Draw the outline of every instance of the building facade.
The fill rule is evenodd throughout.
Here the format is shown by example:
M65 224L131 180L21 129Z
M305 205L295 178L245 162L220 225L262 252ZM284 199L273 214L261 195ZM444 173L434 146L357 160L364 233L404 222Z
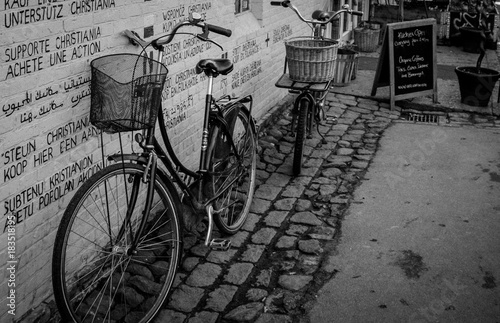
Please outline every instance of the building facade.
M286 90L276 88L274 84L282 73L285 53L284 39L310 34L310 29L289 9L271 6L268 0L39 0L4 0L2 7L0 25L0 93L2 110L0 114L0 200L3 206L0 258L2 295L8 295L0 309L0 322L15 321L52 297L51 278L52 249L58 225L67 204L80 185L103 165L99 132L89 121L90 101L90 62L97 57L124 52L139 53L139 49L129 44L121 32L129 28L147 39L171 32L175 24L186 19L191 12L199 12L209 23L233 30L233 35L229 38L211 33L210 37L221 44L225 50L191 36L179 36L165 48L164 62L170 70L162 95L163 111L172 141L187 164L196 165L197 151L201 138L201 124L206 86L205 77L195 73L194 67L200 58L228 57L235 64L232 74L217 77L214 87L216 97L227 94L241 96L252 94L254 98L253 115L258 121L287 94ZM298 1L294 4L309 18L313 10L325 8L325 0ZM104 155L116 152L117 135L104 134Z

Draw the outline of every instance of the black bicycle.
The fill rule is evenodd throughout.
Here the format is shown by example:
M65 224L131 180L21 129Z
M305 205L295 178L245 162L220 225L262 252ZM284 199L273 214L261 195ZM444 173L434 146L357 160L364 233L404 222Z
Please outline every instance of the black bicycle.
M287 88L290 92L298 94L294 102L294 106L292 110L292 120L291 131L295 139L293 166L293 175L299 175L302 169L304 150L305 137L311 137L314 124L318 126L324 118L324 112L323 107L334 77L334 67L338 45L338 41L329 39L324 36L326 25L336 19L343 13L362 16L363 12L350 9L348 5L343 5L340 10L331 12L319 10L315 10L312 15L312 19L305 19L296 6L289 0L284 1L271 1L271 5L284 7L292 9L302 21L308 24L312 30L312 36L295 38L286 41L287 49L284 72L275 85L280 88ZM299 67L294 72L295 76L291 76L292 72L287 73L287 66Z
M183 214L188 211L208 218L205 245L226 251L231 245L228 239L212 239L213 222L223 234L233 234L241 228L247 217L255 190L257 137L255 124L251 115L252 97L233 98L226 96L216 101L212 94L213 78L231 73L233 66L229 59L202 59L196 66L196 72L206 74L208 83L198 170L190 170L179 161L170 142L165 126L166 121L161 109L161 95L168 70L162 63L164 46L172 41L176 34L187 34L220 46L208 37L210 31L230 37L230 30L205 23L199 14L192 13L188 19L175 26L171 33L147 43L131 30L123 33L133 44L155 49L158 55L155 61L146 55L120 54L101 57L91 61L92 73L91 120L94 126L108 133L136 132L133 140L140 148L138 153L116 154L108 157L108 165L88 179L77 191L67 207L58 229L53 253L52 274L55 299L63 320L74 322L150 322L160 309L171 289L182 254L183 238ZM177 32L183 26L196 26L203 30L198 34ZM157 140L155 128L158 119L161 141Z

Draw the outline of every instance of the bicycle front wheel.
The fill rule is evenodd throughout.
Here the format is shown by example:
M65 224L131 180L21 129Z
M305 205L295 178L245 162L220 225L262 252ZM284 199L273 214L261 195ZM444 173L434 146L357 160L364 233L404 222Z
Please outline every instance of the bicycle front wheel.
M308 113L310 101L305 98L299 100L298 115L296 133L293 162L293 175L300 175L302 169L303 155L304 144L307 130Z
M212 177L211 190L215 196L220 195L214 202L214 220L220 231L226 234L234 234L242 227L249 213L255 189L256 177L257 147L256 134L250 120L249 112L243 105L235 104L226 108L222 113L227 120L235 120L229 123L229 132L237 152L232 148L229 140L220 125L214 125L211 132L211 139L208 154L210 156L209 167Z
M58 229L53 253L52 276L55 299L59 310L65 322L150 322L154 317L167 297L173 283L181 255L181 224L178 218L176 201L168 187L157 175L154 184L154 194L149 212L144 213L147 196L147 185L142 181L145 168L137 164L127 163L108 166L91 177L77 192L67 207ZM138 229L144 214L149 214L144 229L140 235L138 244L134 247L132 242L139 234Z

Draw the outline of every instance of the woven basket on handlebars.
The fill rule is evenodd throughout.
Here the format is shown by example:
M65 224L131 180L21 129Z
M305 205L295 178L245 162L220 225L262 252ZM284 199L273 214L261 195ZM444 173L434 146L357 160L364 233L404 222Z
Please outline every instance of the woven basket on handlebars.
M315 39L308 37L296 37L285 41L287 64L288 62L289 75L292 80L302 82L326 82L330 80L334 77L335 61L337 56L338 44L336 41L327 39Z
M91 100L90 121L95 127L108 133L139 130L154 127L161 104L161 95L168 71L165 65L146 56L131 54L113 54L94 59L91 63Z

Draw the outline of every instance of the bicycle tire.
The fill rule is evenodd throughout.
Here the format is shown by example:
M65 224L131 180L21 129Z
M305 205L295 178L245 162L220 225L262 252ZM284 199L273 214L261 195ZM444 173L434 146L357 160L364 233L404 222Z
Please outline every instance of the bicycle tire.
M294 175L299 176L302 170L303 158L303 153L306 133L307 131L307 125L309 105L309 100L305 98L301 98L299 102L298 117L296 131L295 143L294 150L293 165L292 170Z
M113 164L104 168L88 179L76 193L70 202L63 216L57 232L53 253L52 276L55 300L63 320L70 322L150 322L156 315L170 292L181 257L182 225L178 218L178 200L173 196L172 187L166 184L160 176L156 176L154 187L154 196L150 214L136 252L128 248L142 217L147 185L141 181L146 167L135 163ZM123 222L128 205L136 205L128 223ZM136 198L126 198L133 193L137 193Z
M223 192L221 196L214 201L214 222L222 233L230 235L234 234L242 227L248 216L255 191L257 155L257 144L255 131L247 109L242 104L236 104L225 107L222 115L226 117L237 113L234 125L230 125L235 146L238 150L239 155L243 157L241 162L237 161L227 140L225 140L223 131L218 124L212 126L208 153L209 159L209 170L211 174L211 189L215 195Z

